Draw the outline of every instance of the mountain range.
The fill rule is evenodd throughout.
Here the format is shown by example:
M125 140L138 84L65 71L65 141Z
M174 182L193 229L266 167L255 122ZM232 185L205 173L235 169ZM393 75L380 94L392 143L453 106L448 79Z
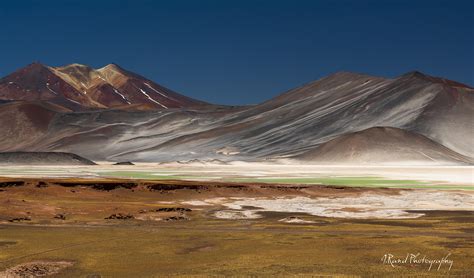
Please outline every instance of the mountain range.
M474 133L474 89L465 84L416 72L411 72L392 79L347 72L339 72L296 88L260 104L240 107L215 105L183 96L152 81L113 64L97 69L77 64L60 67L52 67L34 63L0 79L0 151L49 151L72 152L94 160L159 162L164 161L209 160L234 161L256 161L323 164L328 163L376 163L394 164L401 163L426 164L472 164L474 155L472 140Z

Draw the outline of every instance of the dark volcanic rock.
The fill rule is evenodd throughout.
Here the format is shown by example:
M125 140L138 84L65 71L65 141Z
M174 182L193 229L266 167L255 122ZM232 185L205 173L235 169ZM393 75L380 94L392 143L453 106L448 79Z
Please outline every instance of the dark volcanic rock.
M137 186L138 186L138 184L133 182L90 182L92 183L84 182L59 182L55 184L66 187L90 187L96 190L101 190L108 191L120 188L131 189Z
M18 222L27 221L31 221L31 218L27 217L16 217L18 218L14 218L7 220L10 222Z
M186 220L190 220L186 217L182 216L170 216L172 217L165 218L164 221L173 221Z
M8 182L0 182L0 188L5 187L22 186L25 184L23 181L10 181Z
M43 188L48 187L47 183L43 181L39 181L37 185L35 186L38 188Z
M147 186L149 190L154 191L165 191L184 190L207 190L208 188L207 186L201 185L189 185L169 184L153 184Z
M127 161L123 162L118 162L113 165L136 165L134 163Z
M156 209L153 211L160 212L188 212L192 211L192 210L188 208L176 207L169 207L165 208L162 208Z
M121 220L134 219L134 216L132 215L128 214L116 213L118 214L113 214L103 219L116 219Z

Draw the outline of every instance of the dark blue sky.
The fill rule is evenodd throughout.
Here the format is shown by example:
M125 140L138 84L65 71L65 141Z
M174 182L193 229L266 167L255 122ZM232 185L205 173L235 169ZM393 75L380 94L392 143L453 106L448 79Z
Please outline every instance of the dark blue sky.
M416 70L474 85L474 5L467 1L405 0L351 1L258 0L132 1L55 1L51 0L25 1L4 1L0 6L0 75L3 76L34 61L56 66L77 62L97 67L113 62L188 96L220 104L243 104L258 103L299 85L341 70L357 72L380 76L393 77L412 70Z

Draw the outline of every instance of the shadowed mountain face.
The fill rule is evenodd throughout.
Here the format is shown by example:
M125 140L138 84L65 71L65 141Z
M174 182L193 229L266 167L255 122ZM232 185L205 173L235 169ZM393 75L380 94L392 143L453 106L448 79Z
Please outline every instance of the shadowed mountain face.
M1 150L65 151L79 154L92 159L120 161L169 161L199 159L240 160L263 160L296 157L314 150L323 144L340 136L379 126L398 128L409 132L407 142L419 134L464 156L474 157L474 150L470 138L474 137L474 89L456 82L424 75L418 72L409 73L392 80L345 72L341 72L304 85L259 105L237 108L202 105L194 101L191 108L168 109L155 105L156 109L147 111L133 111L120 105L118 109L105 109L97 111L66 112L61 103L48 101L48 108L42 102L0 103L0 113L7 114L0 121L16 122L8 128L8 132L0 130ZM132 73L124 80L116 70L95 70L82 66L73 65L68 67L48 69L65 82L65 87L79 91L88 87L87 96L92 102L105 103L107 89L93 90L105 81L104 87L111 86L132 101L134 93L145 95L139 90L149 86L143 83L141 87L135 83L136 78ZM47 110L46 124L40 124L25 112L33 109ZM17 140L7 134L20 133L25 140ZM172 108L171 103L159 98L163 105ZM109 101L121 102L119 97ZM50 96L44 89L44 96Z
M5 152L0 154L0 165L95 165L95 163L89 160L79 156L75 154L58 152Z
M56 104L73 111L81 111L95 109L117 108L127 110L146 110L191 107L206 105L205 103L183 96L138 75L125 70L114 64L110 64L97 70L84 65L74 64L62 67L50 67L37 63L33 63L0 80L0 100L9 100L44 101Z

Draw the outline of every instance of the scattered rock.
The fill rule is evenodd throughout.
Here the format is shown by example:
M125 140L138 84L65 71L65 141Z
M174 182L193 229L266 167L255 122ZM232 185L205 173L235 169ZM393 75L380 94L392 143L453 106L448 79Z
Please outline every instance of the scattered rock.
M31 218L29 217L16 217L18 218L14 218L7 220L10 222L18 222L27 221L31 221Z
M227 185L215 185L215 188L219 188L232 189L239 190L248 189L248 187L243 185L231 185L225 184Z
M18 265L10 268L0 273L0 277L16 278L25 277L39 277L50 276L58 273L62 270L73 265L73 262L61 261L54 261L50 262L46 261L34 261L36 262L31 262Z
M162 219L165 221L174 221L185 220L189 220L189 218L182 216L172 216L170 217Z
M41 181L35 186L38 188L43 188L47 187L47 186L46 182L42 181Z
M151 191L159 191L166 192L164 191L182 190L186 190L184 189L191 190L197 190L195 191L202 190L208 190L208 186L198 185L189 185L169 184L151 184L153 185L148 185L147 188Z
M97 190L101 190L108 191L113 190L119 188L124 188L129 189L133 188L137 186L137 184L132 182L133 183L99 183L93 184L91 185L93 189Z
M3 187L7 187L22 186L26 183L22 181L10 181L8 182L0 182L0 188Z
M178 207L168 207L164 208L159 208L151 211L158 212L188 212L192 211L192 210L188 208Z
M116 189L121 188L131 189L137 186L139 184L132 182L102 182L94 183L80 182L82 183L74 182L61 182L56 184L66 187L75 187L88 188L92 188L96 190L99 190L108 191ZM75 189L71 189L71 192L77 192L73 190Z
M113 214L103 219L116 219L121 220L134 219L134 216L130 214L126 214L118 213L117 214Z
M61 214L57 214L53 217L56 219L62 220L66 220L66 216L65 215L60 213Z

